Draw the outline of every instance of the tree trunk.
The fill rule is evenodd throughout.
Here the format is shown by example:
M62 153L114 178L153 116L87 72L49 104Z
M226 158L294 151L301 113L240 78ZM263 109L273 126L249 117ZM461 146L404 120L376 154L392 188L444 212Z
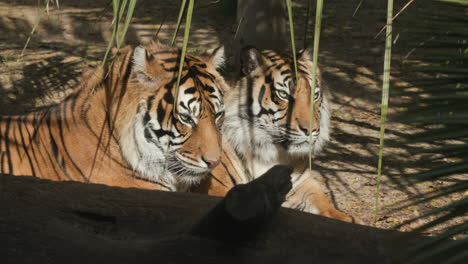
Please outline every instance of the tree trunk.
M239 63L239 51L244 47L250 45L262 50L265 49L270 49L281 52L287 50L289 46L289 40L287 26L287 12L286 5L284 0L237 0L237 15L238 30L234 45L234 49L236 52L235 63L238 67Z
M55 182L27 177L0 176L0 255L3 263L209 263L390 263L394 250L389 244L398 240L399 245L406 247L418 240L407 239L402 233L346 223L289 209L278 208L290 186L281 169L271 175L233 189L225 199L189 193L178 193L120 188L72 182Z

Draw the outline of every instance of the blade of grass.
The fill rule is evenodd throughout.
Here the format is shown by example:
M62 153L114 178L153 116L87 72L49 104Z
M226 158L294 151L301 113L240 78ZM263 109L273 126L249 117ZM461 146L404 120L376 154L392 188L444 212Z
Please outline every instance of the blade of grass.
M352 16L354 17L356 15L364 1L365 0L361 0L358 4L355 10L356 11L354 11Z
M21 52L20 56L18 60L21 60L23 56L25 51L28 46L33 34L34 34L41 19L46 10L46 9L45 5L39 12L35 22L28 38Z
M384 144L385 128L387 116L388 109L389 93L390 79L391 59L392 37L393 6L393 0L388 0L387 15L387 24L386 41L384 63L384 71L382 92L381 113L380 129L379 148L376 189L375 202L374 220L377 221L377 217L379 208L380 188L382 171L382 167Z
M243 20L243 18L242 16L239 20L238 25L237 25L233 40L236 40L237 38L240 27Z
M181 55L179 64L178 77L177 75L176 89L174 99L174 105L173 109L174 115L176 114L177 106L177 100L179 92L179 87L182 74L184 61L188 42L190 30L192 16L194 5L194 0L189 0L189 1L187 9L186 24L185 22L184 36L183 45L181 49Z
M314 124L314 107L315 97L316 83L318 68L318 56L320 36L321 25L323 6L323 0L317 0L316 7L316 17L314 33L313 61L312 70L312 81L311 86L310 105L309 122L312 127ZM309 168L312 169L312 132L309 137Z
M185 10L186 4L186 0L183 0L181 4L181 5L177 22L176 29L173 36L171 43L171 46L173 46L175 42L176 38L177 35L180 28L182 18L184 10Z
M298 79L297 62L296 51L295 44L294 27L293 20L292 7L291 0L286 0L288 15L290 30L291 44L293 59L294 63L295 81L296 83Z
M304 35L303 39L304 39L303 47L304 51L307 47L307 35L308 27L310 19L311 8L312 4L312 0L308 0L307 3L307 12L305 24L304 29Z
M120 22L124 15L125 10L127 5L127 0L123 0L121 3L120 0L118 1L120 2L119 5L120 5L118 9L117 24L116 24L119 28L120 26ZM117 30L116 35L116 40L115 38L116 44L116 46L119 50L120 46L119 39L120 39L119 35L119 30Z
M109 54L112 48L117 36L119 20L121 20L118 18L119 12L118 12L120 5L120 1L118 0L113 0L112 5L113 3L113 19L112 24L113 28L111 36L102 62L101 65L103 67L106 62Z
M138 0L130 0L126 14L125 23L122 30L120 37L117 42L117 47L120 48L123 42L129 27L131 19L133 18L133 14L137 1Z
M169 14L169 13L165 15L155 34L154 35L153 39L157 39L160 32L165 23L167 18Z
M404 5L406 6L403 6L401 10L392 18L392 21L396 19L400 14L412 4L415 0L411 0L407 2L408 3ZM386 28L388 24L382 28L377 34L374 38L377 38Z

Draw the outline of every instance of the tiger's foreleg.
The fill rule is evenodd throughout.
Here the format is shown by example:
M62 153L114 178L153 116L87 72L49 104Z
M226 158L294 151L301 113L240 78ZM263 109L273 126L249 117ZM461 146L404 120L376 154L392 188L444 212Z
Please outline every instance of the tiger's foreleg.
M299 184L294 184L293 189L289 193L283 206L288 208L295 209L343 221L354 223L360 223L360 221L336 209L327 198L318 182L310 175L310 171L306 170L302 175L297 175L297 177L302 178Z

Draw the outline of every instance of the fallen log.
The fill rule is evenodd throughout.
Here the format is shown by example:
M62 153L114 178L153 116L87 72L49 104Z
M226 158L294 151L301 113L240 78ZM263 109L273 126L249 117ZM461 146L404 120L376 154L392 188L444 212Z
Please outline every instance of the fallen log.
M279 207L290 187L289 177L290 171L287 167L276 167L264 176L246 185L235 187L224 199L196 194L130 189L72 182L55 182L28 177L0 176L0 257L2 263L208 263L389 263L396 250L392 245L396 240L402 248L416 243L421 239L410 239L403 233L347 223Z

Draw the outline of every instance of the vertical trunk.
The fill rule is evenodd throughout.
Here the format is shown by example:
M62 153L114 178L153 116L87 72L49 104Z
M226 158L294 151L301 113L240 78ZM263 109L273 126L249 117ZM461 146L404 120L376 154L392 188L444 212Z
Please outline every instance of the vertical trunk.
M262 49L272 49L280 52L285 50L289 47L287 33L287 14L286 5L284 0L237 0L237 22L240 23L236 39L234 45L235 55L235 64L238 69L239 63L239 52L242 47L250 45Z

